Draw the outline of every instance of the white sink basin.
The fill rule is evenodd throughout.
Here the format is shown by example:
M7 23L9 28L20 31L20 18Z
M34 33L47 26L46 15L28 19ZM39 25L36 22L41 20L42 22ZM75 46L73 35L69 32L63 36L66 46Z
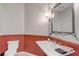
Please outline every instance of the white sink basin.
M47 56L64 56L75 52L71 47L63 46L61 46L50 41L51 42L45 41L36 41L37 45L45 52ZM60 48L66 50L67 51L69 51L65 54L61 54L54 50L58 48Z

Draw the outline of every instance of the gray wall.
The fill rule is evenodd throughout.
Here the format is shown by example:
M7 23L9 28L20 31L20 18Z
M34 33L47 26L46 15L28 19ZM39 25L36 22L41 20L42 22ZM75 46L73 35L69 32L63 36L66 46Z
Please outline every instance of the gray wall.
M46 18L45 13L48 11L44 9L47 8L48 10L47 5L49 4L44 4L40 3L42 4L38 3L40 4L25 4L25 34L29 34L40 35L48 35L48 20Z
M15 4L17 3L11 4L13 3L9 4L5 3L6 4L0 4L0 35L4 35L8 34L6 35L11 34L23 34L24 32L24 4Z
M11 4L13 3L8 4L10 3L3 3L5 4L0 4L0 35L4 35L8 34L6 35L13 34L28 34L43 35L48 35L48 20L46 18L45 13L48 12L48 5L46 2L45 4L43 3L39 4L41 3L35 3L37 4L33 3L32 4L26 3L27 4L22 4L18 3L20 4L15 3Z

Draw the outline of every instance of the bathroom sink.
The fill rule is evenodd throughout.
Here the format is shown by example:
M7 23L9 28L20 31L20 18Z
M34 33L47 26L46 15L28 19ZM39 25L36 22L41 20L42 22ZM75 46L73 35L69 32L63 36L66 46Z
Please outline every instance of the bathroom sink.
M50 41L51 42L47 41L36 41L37 45L45 52L47 56L65 56L71 54L75 52L73 48L65 46L61 46ZM62 53L62 51L63 51L63 52Z
M52 47L51 47L49 42L47 41L36 41L37 45L45 52L47 56L61 56L63 55L59 53L54 50L54 49L58 48L56 46L52 44Z

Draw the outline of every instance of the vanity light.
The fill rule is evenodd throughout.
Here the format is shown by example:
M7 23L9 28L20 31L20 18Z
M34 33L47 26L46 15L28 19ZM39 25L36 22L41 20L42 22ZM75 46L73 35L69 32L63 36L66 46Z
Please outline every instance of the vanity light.
M51 17L51 13L49 12L47 12L45 13L46 19L50 19Z
M50 19L55 17L55 14L53 13L51 14L50 12L46 12L45 15L46 19Z
M51 16L53 19L55 15L53 12Z
M48 19L49 14L47 11L45 14L46 19L47 17Z

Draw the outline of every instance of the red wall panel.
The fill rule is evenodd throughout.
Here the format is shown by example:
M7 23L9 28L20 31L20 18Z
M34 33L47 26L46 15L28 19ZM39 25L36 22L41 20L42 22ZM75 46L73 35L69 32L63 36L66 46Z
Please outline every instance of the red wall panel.
M23 51L24 49L24 35L3 35L5 36L0 36L0 53L4 52L7 48L7 41L17 40L21 41L19 43L19 45L18 51Z

